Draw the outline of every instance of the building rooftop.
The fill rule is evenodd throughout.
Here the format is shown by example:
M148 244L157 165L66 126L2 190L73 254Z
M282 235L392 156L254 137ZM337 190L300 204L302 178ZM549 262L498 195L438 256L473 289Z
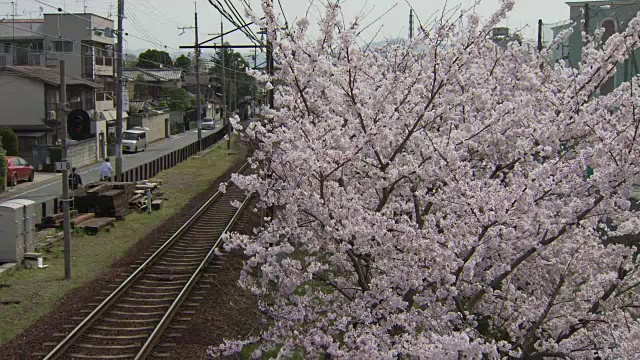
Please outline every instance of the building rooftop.
M183 70L178 68L147 69L134 68L136 69L123 69L123 77L127 79L132 81L141 80L147 82L159 82L176 81L181 79Z
M22 76L42 81L48 84L56 86L60 86L60 74L58 69L50 68L39 66L5 66L0 68L0 72L5 73L10 73L15 75ZM82 85L94 88L102 88L100 84L87 80L71 77L67 75L66 77L67 85Z
M95 17L113 22L114 20L103 16L92 13L45 13L44 16L59 16L88 17Z

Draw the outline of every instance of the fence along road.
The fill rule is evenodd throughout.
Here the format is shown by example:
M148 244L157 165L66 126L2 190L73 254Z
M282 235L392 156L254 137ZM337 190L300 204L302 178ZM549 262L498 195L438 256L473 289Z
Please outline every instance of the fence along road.
M125 172L153 162L197 142L198 137L197 130L179 134L171 138L162 140L150 145L146 151L140 152L133 154L125 154L123 157L123 168ZM38 184L22 189L0 194L0 202L7 201L13 199L26 199L35 201L37 203L59 197L62 191L62 186L58 177L56 180ZM99 180L99 174L100 162L85 168L78 170L84 183L94 182ZM224 129L219 128L214 131L203 131L203 139L215 137L217 142L224 134Z

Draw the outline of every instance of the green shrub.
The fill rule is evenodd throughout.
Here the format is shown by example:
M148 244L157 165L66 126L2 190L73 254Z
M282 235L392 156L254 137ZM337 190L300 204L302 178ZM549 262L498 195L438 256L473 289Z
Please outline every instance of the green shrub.
M2 147L6 150L6 156L19 156L19 149L18 138L16 134L12 129L8 128L0 128L0 134Z

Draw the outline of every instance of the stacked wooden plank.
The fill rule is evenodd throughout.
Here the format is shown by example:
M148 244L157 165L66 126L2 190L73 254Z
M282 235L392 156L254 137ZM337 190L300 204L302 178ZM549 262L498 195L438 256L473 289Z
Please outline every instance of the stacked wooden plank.
M135 183L115 182L105 182L103 183L91 184L81 191L77 191L74 195L74 208L81 213L95 213L97 218L106 217L121 219L130 213L129 205L128 201L135 191L136 187Z
M80 214L76 216L71 217L70 224L71 224L71 228L75 228L77 225L95 217L95 213L83 213L85 214ZM64 220L60 220L60 226L64 226Z
M57 228L62 226L63 222L63 213L61 212L45 217L39 227L43 229L46 228ZM71 210L70 213L70 217L73 217L72 218L78 214L78 210Z
M147 180L144 180L135 184L136 188L133 196L129 198L129 206L133 209L144 211L148 206L151 203L152 210L159 210L163 200L161 199L162 195L160 188L161 182L157 181L151 182Z
M82 229L85 233L90 234L95 234L101 230L105 228L109 231L109 228L113 226L117 218L109 217L102 217L98 218L92 218L85 221L75 226L80 229Z

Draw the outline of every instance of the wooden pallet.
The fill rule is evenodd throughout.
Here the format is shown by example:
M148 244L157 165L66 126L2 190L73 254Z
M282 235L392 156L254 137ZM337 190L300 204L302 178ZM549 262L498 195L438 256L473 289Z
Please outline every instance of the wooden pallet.
M117 218L107 217L102 217L100 218L93 218L76 225L76 228L83 229L86 233L90 234L94 234L105 228L108 230L115 222Z

